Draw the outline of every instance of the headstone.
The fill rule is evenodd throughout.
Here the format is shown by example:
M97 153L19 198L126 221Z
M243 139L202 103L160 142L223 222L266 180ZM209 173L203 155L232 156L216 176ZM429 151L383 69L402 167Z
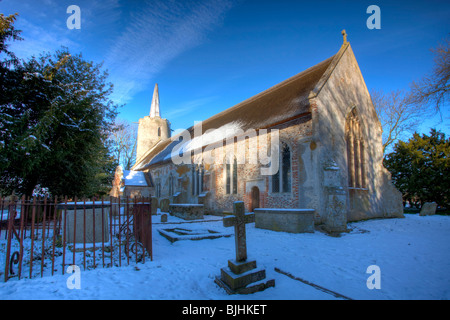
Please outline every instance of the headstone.
M425 202L422 206L419 215L421 216L434 215L436 212L437 207L437 203L435 202Z
M247 261L246 230L245 224L256 221L253 213L249 214L245 214L245 207L243 201L238 201L234 203L234 216L224 217L223 221L224 227L229 227L234 226L235 236L236 259L228 260L228 267L221 268L221 276L215 278L215 283L226 290L227 293L232 294L238 293L241 294L248 294L264 290L269 287L275 286L275 280L261 281L266 278L265 269L257 268L256 261L254 260Z
M163 212L169 212L169 207L170 203L169 199L162 199L160 202L160 211Z
M167 222L168 219L167 214L162 214L161 217L161 222Z
M151 200L151 209L152 215L157 215L158 203L158 198L154 197L152 197Z
M103 205L103 211L101 202L94 203L90 202L85 204L81 203L74 204L74 203L61 204L57 207L62 210L63 215L62 220L64 227L65 238L67 243L84 243L82 242L91 243L108 242L110 237L109 230L109 203Z

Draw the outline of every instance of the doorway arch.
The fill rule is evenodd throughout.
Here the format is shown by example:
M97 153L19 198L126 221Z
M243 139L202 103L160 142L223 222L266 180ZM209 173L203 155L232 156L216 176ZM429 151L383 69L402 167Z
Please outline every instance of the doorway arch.
M253 212L255 208L259 208L260 206L260 191L258 187L257 186L253 186L251 189L251 203L250 212Z

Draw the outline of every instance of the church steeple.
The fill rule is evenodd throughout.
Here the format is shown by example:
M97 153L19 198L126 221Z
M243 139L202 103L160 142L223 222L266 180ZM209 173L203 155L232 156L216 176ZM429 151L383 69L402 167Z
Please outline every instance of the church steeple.
M144 156L158 143L162 140L170 138L171 133L170 126L170 122L166 119L161 118L160 111L160 104L158 88L158 84L155 84L150 111L150 115L140 119L139 123L137 141L137 148L136 155L137 163Z
M160 109L159 102L160 104L159 98L158 85L156 82L154 89L152 101L150 111L150 116L151 118L160 117Z

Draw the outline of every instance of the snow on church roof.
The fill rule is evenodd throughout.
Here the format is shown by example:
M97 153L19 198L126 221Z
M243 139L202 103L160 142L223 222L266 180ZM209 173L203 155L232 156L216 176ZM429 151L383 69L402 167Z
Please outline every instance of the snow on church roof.
M123 170L123 179L125 183L125 186L149 186L145 177L145 173L141 171L125 170Z

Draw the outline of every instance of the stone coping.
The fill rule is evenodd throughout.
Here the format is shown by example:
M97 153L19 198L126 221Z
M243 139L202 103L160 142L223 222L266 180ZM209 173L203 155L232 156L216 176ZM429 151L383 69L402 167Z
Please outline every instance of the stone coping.
M61 203L57 204L57 209L65 210L83 209L104 208L109 208L112 204L112 206L116 206L119 204L116 202L104 201L103 203L100 201L90 201L85 203L83 202L76 202L78 203L73 202ZM139 205L149 205L152 203L148 202L130 202L128 203L130 206ZM125 203L121 203L121 206L127 204Z
M282 208L255 208L254 211L254 213L260 212L265 213L275 212L278 213L302 213L309 214L314 213L315 210L313 209L300 209L292 208L294 209Z
M187 203L181 204L183 203L180 203L176 204L171 204L168 206L172 206L187 207L202 207L205 205L201 204L191 204Z

